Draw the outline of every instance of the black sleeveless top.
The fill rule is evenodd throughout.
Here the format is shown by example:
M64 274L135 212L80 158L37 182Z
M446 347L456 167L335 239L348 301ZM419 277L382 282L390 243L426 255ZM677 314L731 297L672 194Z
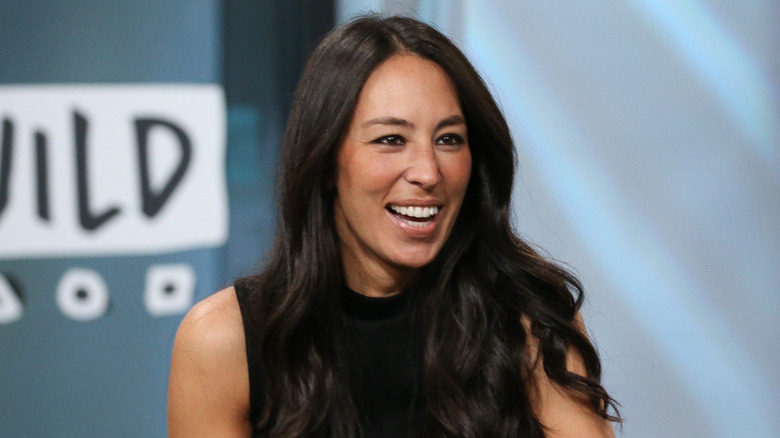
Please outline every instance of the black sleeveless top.
M346 372L354 399L362 418L363 436L369 438L401 438L422 436L424 404L420 395L418 372L420 360L414 337L410 293L404 293L386 298L367 297L345 288L342 294L345 325L348 331L346 351L351 353L345 358ZM250 291L240 280L234 286L244 320L250 389L250 418L255 425L262 412L263 391L260 373L261 362L260 353L247 318L247 299ZM265 436L256 429L253 434L255 438Z

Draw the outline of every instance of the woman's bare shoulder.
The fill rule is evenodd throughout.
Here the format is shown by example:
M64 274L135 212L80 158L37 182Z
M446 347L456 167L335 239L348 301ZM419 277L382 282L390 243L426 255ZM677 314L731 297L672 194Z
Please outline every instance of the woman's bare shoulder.
M186 315L179 326L174 344L169 385L169 436L205 436L209 435L230 437L248 436L249 388L242 316L233 287L218 292L195 305Z
M523 317L522 321L528 335L527 349L534 365L531 373L533 385L530 389L531 400L538 418L546 428L545 432L547 437L556 438L577 437L600 438L614 438L614 433L610 422L602 418L591 409L587 400L580 395L560 386L549 378L543 368L539 350L539 340L531 334L530 321L527 317ZM568 371L584 376L587 372L579 353L573 348L569 348L566 355L566 363ZM576 326L586 334L585 325L579 312L574 321Z
M193 306L182 321L180 326L180 330L217 330L223 334L229 334L237 330L241 334L243 333L242 324L242 318L236 294L233 287L228 287L204 299Z
M238 356L245 355L243 324L242 317L234 289L230 287L218 292L201 301L191 308L182 321L177 332L174 351L191 354L205 361L220 361L228 359L234 359ZM226 355L216 353L226 353Z

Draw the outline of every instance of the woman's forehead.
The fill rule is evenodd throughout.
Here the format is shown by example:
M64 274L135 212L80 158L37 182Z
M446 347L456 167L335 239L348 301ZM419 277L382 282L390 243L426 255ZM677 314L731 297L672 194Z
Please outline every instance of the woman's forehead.
M454 84L447 74L438 64L415 55L407 54L395 55L379 65L369 76L360 93L353 116L353 121L363 124L371 120L396 120L396 124L410 123L413 116L419 116L422 109L433 110L442 113L433 116L443 118L461 113L459 100Z

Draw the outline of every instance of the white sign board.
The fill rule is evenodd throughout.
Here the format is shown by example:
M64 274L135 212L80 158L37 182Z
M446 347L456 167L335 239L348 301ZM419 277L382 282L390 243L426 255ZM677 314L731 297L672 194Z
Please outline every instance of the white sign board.
M226 116L223 92L219 85L151 85L118 84L114 85L44 85L0 86L0 258L142 254L151 254L222 245L227 239L227 207L225 174Z

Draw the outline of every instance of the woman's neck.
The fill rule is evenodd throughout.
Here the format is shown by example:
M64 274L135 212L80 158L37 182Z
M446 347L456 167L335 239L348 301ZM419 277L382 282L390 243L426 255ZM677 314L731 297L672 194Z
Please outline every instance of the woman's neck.
M414 282L420 269L393 266L385 264L372 263L366 260L359 260L347 254L343 254L344 276L347 287L363 295L371 297L387 297L399 294Z

